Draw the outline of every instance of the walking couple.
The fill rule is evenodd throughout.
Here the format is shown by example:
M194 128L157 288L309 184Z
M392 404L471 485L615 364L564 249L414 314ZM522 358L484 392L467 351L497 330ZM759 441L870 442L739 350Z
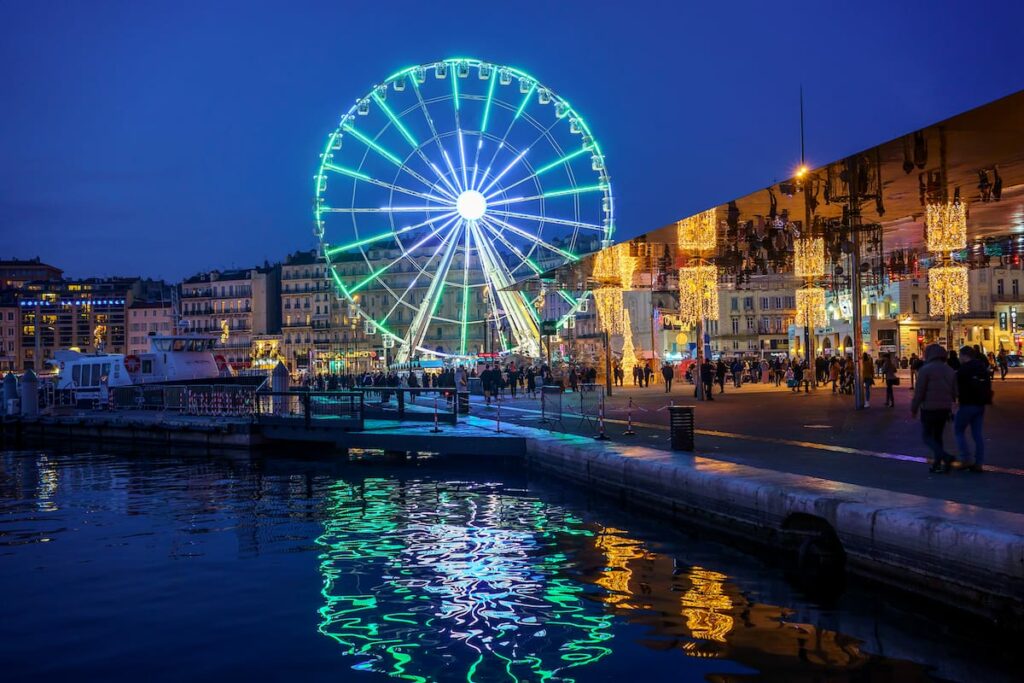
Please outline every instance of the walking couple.
M924 442L933 453L933 461L929 471L935 473L948 473L955 458L944 450L943 435L945 424L951 419L953 402L960 403L954 419L954 434L960 453L960 465L974 472L982 472L984 461L984 441L982 431L985 407L992 402L991 378L985 360L978 358L975 350L965 346L959 352L959 370L954 370L949 363L946 350L934 343L925 349L925 361L917 373L911 410L915 417L920 410ZM970 457L966 434L969 426L975 446L974 458Z

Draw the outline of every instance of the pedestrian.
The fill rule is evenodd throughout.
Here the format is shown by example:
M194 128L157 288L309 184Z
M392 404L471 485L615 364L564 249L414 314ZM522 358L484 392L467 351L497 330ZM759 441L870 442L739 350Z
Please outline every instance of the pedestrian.
M735 388L740 388L742 384L743 366L738 357L734 359L731 368L733 383Z
M874 383L874 365L870 356L866 351L862 355L861 364L862 382L864 386L864 408L870 408L870 390Z
M997 359L1001 381L1005 381L1008 371L1008 355L1005 349L1001 349Z
M840 363L838 359L833 357L829 364L829 376L832 386L832 393L837 394L837 385L840 375Z
M987 366L978 353L965 346L960 351L961 366L956 375L959 406L954 421L954 435L959 451L960 463L973 472L983 472L985 447L982 430L986 405L991 404L993 396L991 378ZM969 426L975 446L973 459L971 459L966 437L966 431Z
M917 374L923 363L916 353L911 353L909 364L910 370L910 377L911 381L910 385L911 389L915 388Z
M703 388L704 400L713 401L713 385L715 380L716 372L715 365L709 360L705 360L700 369L700 377Z
M915 418L920 410L923 441L933 453L933 459L929 471L933 473L947 473L953 460L952 456L945 451L943 444L943 434L946 424L950 418L952 406L957 396L957 385L956 372L947 364L947 351L938 344L931 344L925 350L924 361L917 372L917 379L911 404L911 414Z
M715 367L715 373L717 382L720 388L719 393L724 395L725 378L727 371L727 367L723 360L720 357Z
M668 363L664 363L661 370L665 383L665 393L670 393L674 372L673 367Z
M897 374L897 366L893 359L892 353L888 354L882 367L886 390L886 407L894 407L894 394L893 387L901 383Z
M650 381L651 376L654 374L649 361L644 364L642 372L643 372L643 387L649 387Z

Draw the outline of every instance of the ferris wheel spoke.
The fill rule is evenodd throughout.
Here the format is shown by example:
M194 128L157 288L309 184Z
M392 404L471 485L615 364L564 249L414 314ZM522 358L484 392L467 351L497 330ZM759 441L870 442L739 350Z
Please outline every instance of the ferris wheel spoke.
M497 69L491 71L491 73L488 85L488 89L483 111L479 134L479 138L474 157L473 172L472 180L469 187L474 188L477 186L477 179L479 167L480 154L489 121L491 108L493 101L494 91L498 78Z
M482 194L486 195L489 190L506 174L519 163L529 150L529 148L526 148L517 155L510 164L490 182L486 188L479 190Z
M452 207L450 205L433 207L429 206L389 206L377 208L367 207L360 208L352 207L319 207L320 213L396 213L419 212L451 212Z
M428 271L433 262L441 252L441 248L458 232L454 230L450 230L442 239L438 249L436 249L418 271L396 302L380 322L384 324L402 303L418 282L423 274ZM445 226L441 226L442 231ZM428 237L432 237L435 232ZM420 244L424 243L421 240ZM455 221L448 221L450 223Z
M472 221L469 228L474 234L476 240L486 287L490 293L489 299L495 326L498 331L499 340L503 351L507 351L509 347L500 325L501 315L498 304L501 299L499 295L501 289L496 284L493 277L487 275L493 271L490 263L491 253L485 253L487 243L479 229L480 222Z
M602 231L606 230L603 226L596 224L552 217L505 210L496 210L492 211L489 207L487 212L519 219L536 221L540 223L547 223Z
M485 221L480 221L479 223L521 259L537 274L543 272L541 268L531 260L514 244L507 240L501 231Z
M485 180L489 170L493 165L499 152L504 146L509 134L525 109L536 87L536 82L534 82L525 94L512 120L507 127L499 143L496 147L486 168L483 176L480 181L481 186ZM523 153L530 148L527 147ZM483 194L487 194L484 190Z
M452 178L457 182L457 177L444 149L440 142L440 138L433 120L427 108L418 84L411 72L409 78L417 98L418 103L429 128L432 138L441 150L447 162L452 173ZM417 154L434 172L438 177L449 189L456 197L461 191L440 170L434 162L427 158L420 146L415 147Z
M564 164L581 155L589 151L585 147L573 152L565 155L554 161L539 168L529 175L498 191L492 193L485 197L489 200L502 192L507 192L513 188L540 176L563 164Z
M365 145L390 162L398 168L422 183L428 188L435 189L452 200L456 198L446 188L438 186L437 183L433 183L419 173L408 166L395 154L390 151L351 124L346 123L343 127L344 131L350 134Z
M469 283L470 254L471 242L471 231L468 227L464 230L465 234L463 265L463 281L461 322L460 353L466 355L468 325Z
M438 221L455 216L457 212L451 211L448 213L433 217L420 223L405 227L395 231L390 231L371 236L345 245L335 247L331 247L326 250L326 254L329 256L390 238L430 225Z
M329 162L323 164L324 169L337 173L393 191L441 204L446 204L450 208L452 200L446 197L439 197L410 189L377 179L365 173L337 165Z
M350 294L353 294L372 282L377 279L395 265L404 259L411 253L426 243L427 241L453 223L457 217L451 219L446 223L434 229L412 247L407 250L403 251L403 254L393 259L381 267L373 271L353 287L348 290Z
M428 324L434 317L446 284L447 278L454 255L455 247L459 244L459 239L451 239L447 247L439 246L439 250L444 249L442 256L424 299L423 304L417 312L409 328L408 335L408 341L411 348L415 348L421 345ZM458 233L463 224L463 220L459 219L451 232Z
M576 187L554 190L537 195L522 197L514 197L488 202L488 206L501 206L563 196L583 194L593 192L602 192L606 189L604 185L598 184L595 185Z
M483 272L502 304L502 307L516 337L517 346L528 343L537 336L537 327L527 308L523 306L523 302L511 292L505 290L515 281L501 257L494 250L493 245L486 240L480 238L479 229L472 225L471 229L477 229L479 253L483 262Z
M485 216L483 220L492 222L503 228L512 232L527 240L531 241L544 248L550 251L558 254L571 261L578 261L579 257L572 253L555 246L547 242L536 235L503 220L489 216Z
M453 93L452 98L454 109L454 117L456 129L456 133L459 150L463 183L462 186L465 190L469 188L468 182L465 151L462 128L461 129L458 83L458 76L453 71L451 80Z

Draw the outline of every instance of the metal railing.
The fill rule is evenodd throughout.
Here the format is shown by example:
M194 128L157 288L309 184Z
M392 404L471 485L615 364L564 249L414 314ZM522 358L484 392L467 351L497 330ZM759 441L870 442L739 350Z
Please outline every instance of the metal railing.
M355 391L315 391L293 390L280 392L262 391L255 393L254 416L258 422L289 420L301 420L306 428L312 427L315 423L326 426L344 423L348 427L362 428L365 415L365 406L363 393Z
M469 391L458 391L453 387L422 388L398 387L368 387L364 386L351 389L363 396L365 406L364 413L367 417L413 421L433 421L436 412L438 421L457 425L459 414L469 414Z

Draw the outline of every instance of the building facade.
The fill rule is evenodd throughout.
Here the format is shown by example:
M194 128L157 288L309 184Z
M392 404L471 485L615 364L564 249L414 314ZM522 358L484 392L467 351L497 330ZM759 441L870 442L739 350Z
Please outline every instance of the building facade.
M764 281L745 284L741 290L730 283L719 285L719 320L709 322L707 333L711 337L711 353L726 356L754 356L766 358L788 356L791 352L789 331L795 317L795 292L798 282L792 277L773 277Z
M217 335L217 353L236 370L251 367L253 339L257 337L278 334L281 326L280 265L266 264L262 267L201 273L187 279L181 285L181 314L183 331Z
M137 301L128 306L127 315L128 336L127 349L127 354L136 355L149 352L150 347L150 337L156 335L167 335L175 332L174 317L170 301L149 302L145 301Z

